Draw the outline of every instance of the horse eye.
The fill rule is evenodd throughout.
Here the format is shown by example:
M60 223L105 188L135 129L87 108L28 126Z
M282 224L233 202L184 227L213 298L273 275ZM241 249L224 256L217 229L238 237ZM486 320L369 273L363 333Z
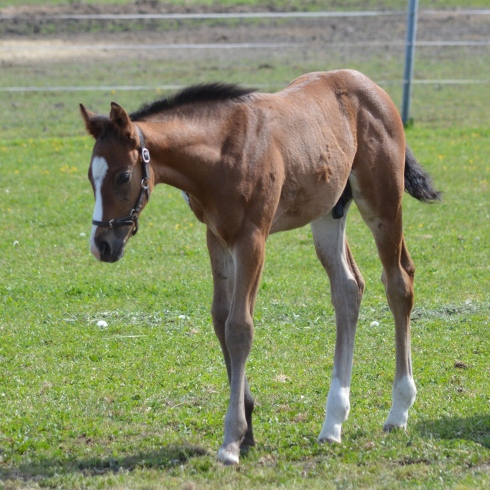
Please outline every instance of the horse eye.
M130 182L129 181L131 177L129 173L122 173L124 174L119 174L116 179L116 184L118 185L122 185L128 182Z

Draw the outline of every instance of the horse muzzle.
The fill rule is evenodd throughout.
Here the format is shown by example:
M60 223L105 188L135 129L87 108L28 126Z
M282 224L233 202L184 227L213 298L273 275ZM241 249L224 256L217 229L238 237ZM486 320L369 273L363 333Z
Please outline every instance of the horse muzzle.
M120 237L120 233L112 231L99 233L95 232L91 239L91 244L90 248L92 253L99 261L103 262L114 263L123 257L128 236L128 232Z

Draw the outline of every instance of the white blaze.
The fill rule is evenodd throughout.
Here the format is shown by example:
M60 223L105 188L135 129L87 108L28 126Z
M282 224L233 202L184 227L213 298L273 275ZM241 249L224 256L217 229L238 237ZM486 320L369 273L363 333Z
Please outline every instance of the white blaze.
M92 162L92 174L95 190L95 206L93 216L93 220L101 221L103 217L102 195L101 194L102 185L108 169L107 161L102 157L96 156ZM100 253L95 243L95 234L97 227L93 224L92 229L90 243L91 252L95 255L96 258L100 260Z

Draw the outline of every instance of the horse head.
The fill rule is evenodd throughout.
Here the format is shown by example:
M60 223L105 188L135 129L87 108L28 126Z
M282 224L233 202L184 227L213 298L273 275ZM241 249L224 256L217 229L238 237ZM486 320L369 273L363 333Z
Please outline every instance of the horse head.
M150 193L150 180L149 153L144 144L144 139L140 129L132 121L123 108L116 103L112 103L109 117L98 115L89 111L81 104L80 109L88 132L95 140L88 176L93 188L95 199L91 238L91 251L98 260L106 262L115 262L123 256L127 240L138 231L138 216L148 201Z

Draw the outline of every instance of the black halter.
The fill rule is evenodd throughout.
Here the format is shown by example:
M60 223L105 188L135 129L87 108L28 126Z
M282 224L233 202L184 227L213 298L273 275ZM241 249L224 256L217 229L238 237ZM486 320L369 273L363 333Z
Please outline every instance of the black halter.
M138 230L138 220L144 195L145 195L148 203L150 196L149 183L150 173L149 168L150 158L150 154L148 150L145 146L144 138L140 128L136 125L140 141L139 154L142 165L142 171L141 190L135 205L131 211L130 214L124 217L107 221L102 221L92 220L92 224L96 226L114 228L122 226L133 226L132 235L136 234Z

